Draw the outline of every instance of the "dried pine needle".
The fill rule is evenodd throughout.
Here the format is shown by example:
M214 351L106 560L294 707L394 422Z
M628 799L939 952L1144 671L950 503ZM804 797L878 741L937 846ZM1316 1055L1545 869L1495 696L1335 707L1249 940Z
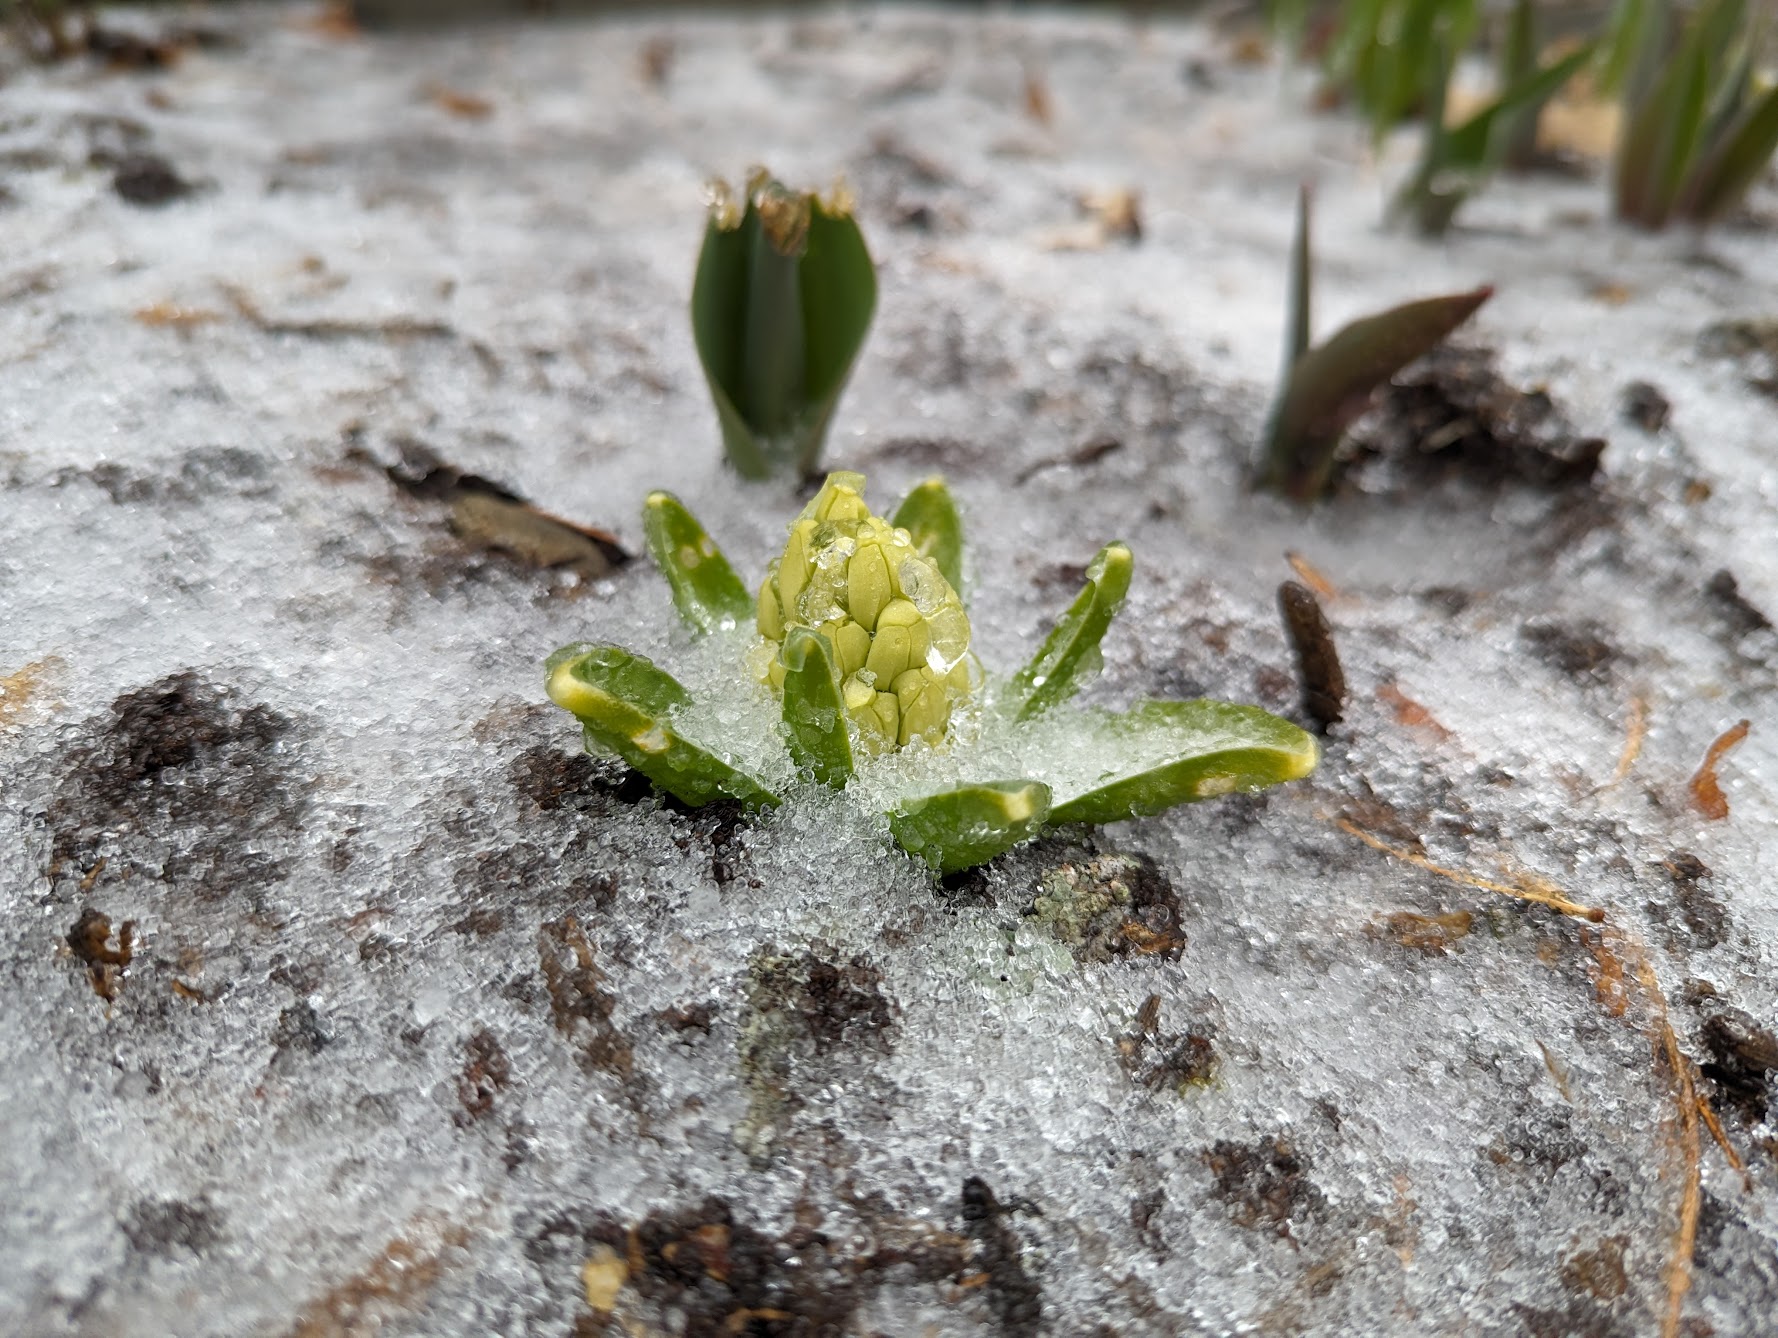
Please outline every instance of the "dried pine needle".
M1300 581L1322 599L1330 601L1338 600L1341 596L1339 590L1328 577L1298 552L1286 550L1284 557Z
M1460 885L1493 892L1527 902L1544 905L1555 911L1597 923L1604 920L1605 912L1599 908L1582 905L1563 896L1544 880L1529 877L1517 885L1505 884L1441 866L1420 854L1394 845L1342 818L1336 820L1336 825L1372 848Z
M1623 747L1611 777L1602 788L1609 789L1621 783L1627 778L1637 761L1646 738L1648 723L1648 704L1644 696L1632 696L1629 706L1629 718Z

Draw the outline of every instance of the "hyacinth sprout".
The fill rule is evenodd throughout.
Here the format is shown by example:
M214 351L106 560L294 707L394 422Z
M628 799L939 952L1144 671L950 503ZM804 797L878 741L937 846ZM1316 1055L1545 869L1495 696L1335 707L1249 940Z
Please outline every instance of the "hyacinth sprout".
M986 675L970 647L970 620L959 592L962 543L958 511L942 480L916 486L888 521L869 511L858 474L834 473L791 524L785 548L752 596L700 524L674 496L653 492L643 507L647 541L685 624L733 666L724 701L771 713L773 756L749 755L737 736L697 737L712 718L679 682L649 660L613 644L573 644L547 661L547 693L581 722L589 751L616 755L678 801L695 806L726 798L771 808L800 785L839 788L885 819L893 839L941 875L979 865L1052 825L1117 821L1240 790L1254 790L1307 775L1317 762L1317 746L1306 732L1255 707L1208 701L1144 701L1125 711L1061 708L1098 670L1100 642L1129 590L1133 558L1125 544L1109 543L1088 566L1084 587L1025 667L1004 681Z
M741 475L752 478L815 471L829 423L871 321L876 299L876 273L844 188L838 185L827 197L787 189L763 169L755 169L740 200L725 182L713 183L713 200L694 283L691 310L694 338L718 416L727 457Z

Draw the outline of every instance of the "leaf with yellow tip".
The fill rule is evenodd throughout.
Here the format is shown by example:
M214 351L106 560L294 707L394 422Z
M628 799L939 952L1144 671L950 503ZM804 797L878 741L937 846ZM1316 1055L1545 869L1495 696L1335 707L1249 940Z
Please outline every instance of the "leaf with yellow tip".
M1050 788L1036 781L996 781L964 785L937 793L904 801L889 817L891 831L899 845L942 875L981 865L1040 831L1049 814Z
M1099 716L1100 744L1117 749L1121 763L1132 767L1123 774L1103 774L1086 790L1058 797L1048 816L1052 824L1076 822L1103 823L1159 813L1174 806L1239 791L1250 791L1305 777L1319 760L1316 741L1302 729L1256 707L1209 700L1144 702L1126 713Z
M559 649L546 662L546 684L549 698L579 719L589 740L623 759L660 789L694 807L731 797L753 805L772 806L780 802L759 781L679 734L673 725L673 716L691 701L683 686L647 658L609 644L579 643Z
M755 610L755 603L723 554L691 512L671 493L656 491L649 494L643 505L643 523L648 548L669 585L675 607L687 625L700 634L743 625Z

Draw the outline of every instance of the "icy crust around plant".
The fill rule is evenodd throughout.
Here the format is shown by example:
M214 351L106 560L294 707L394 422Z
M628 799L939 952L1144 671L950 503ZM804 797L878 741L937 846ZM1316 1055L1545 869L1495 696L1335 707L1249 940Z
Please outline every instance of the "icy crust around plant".
M1527 869L1606 909L1661 981L1681 1048L1702 1063L1731 1011L1778 1023L1778 731L1770 727L1778 586L1770 412L1753 364L1701 352L1705 328L1778 310L1766 228L1724 228L1707 247L1609 228L1598 181L1501 180L1436 249L1376 229L1398 145L1373 169L1361 127L1299 112L1306 86L1236 62L1207 27L899 8L739 21L683 17L334 40L309 28L312 7L211 7L200 17L236 39L153 75L8 66L0 128L7 248L0 266L0 679L0 1332L48 1338L347 1334L552 1338L596 1325L583 1270L602 1243L676 1246L620 1291L611 1327L723 1326L722 1289L688 1262L728 1231L736 1273L858 1332L1206 1334L1658 1333L1683 1181L1671 1092L1615 938L1390 859L1332 824L1397 822L1435 864L1496 879ZM581 750L573 721L538 701L538 653L577 636L632 646L724 712L645 562L590 581L476 550L382 473L404 437L641 551L636 506L666 486L708 520L751 586L804 497L727 477L683 309L707 176L766 155L799 181L849 173L883 278L881 308L827 451L892 497L940 468L1008 559L971 570L972 649L1001 671L1020 663L1070 598L1100 536L1127 538L1143 565L1088 706L1215 694L1292 712L1298 691L1272 603L1288 549L1321 571L1352 698L1315 780L1015 852L942 897L851 796L808 785L769 813L680 812ZM1558 493L1468 487L1340 500L1306 520L1247 485L1277 360L1291 197L1319 173L1322 320L1491 279L1502 285L1478 325L1515 385L1541 385L1608 448L1598 489ZM1773 1122L1705 1078L1752 1188L1707 1143L1687 1327L1762 1336L1778 1304ZM119 200L103 157L130 145L165 155L197 191L161 210ZM1142 189L1143 241L1078 251L1077 194L1127 182ZM111 1001L68 937L89 910L136 931ZM1730 818L1704 820L1686 790L1709 741L1744 716L1754 729L1720 770ZM1672 401L1660 433L1619 423L1619 395L1634 377ZM1071 944L1036 909L1069 889L1108 909ZM1145 915L1184 942L1175 955L1113 952ZM1612 784L1640 697L1648 729L1634 767ZM457 116L442 91L488 94L488 116ZM1049 93L1049 126L1024 110L1027 75ZM1206 1084L1180 1071L1207 1043L1220 1063Z

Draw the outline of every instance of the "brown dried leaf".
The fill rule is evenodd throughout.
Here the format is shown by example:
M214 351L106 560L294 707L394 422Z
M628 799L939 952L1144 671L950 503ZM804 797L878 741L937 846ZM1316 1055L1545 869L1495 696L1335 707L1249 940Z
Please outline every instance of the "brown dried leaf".
M1750 729L1750 720L1744 719L1721 735L1711 744L1701 765L1688 784L1693 804L1709 820L1723 820L1729 816L1729 804L1721 789L1716 772L1721 760L1745 739Z

